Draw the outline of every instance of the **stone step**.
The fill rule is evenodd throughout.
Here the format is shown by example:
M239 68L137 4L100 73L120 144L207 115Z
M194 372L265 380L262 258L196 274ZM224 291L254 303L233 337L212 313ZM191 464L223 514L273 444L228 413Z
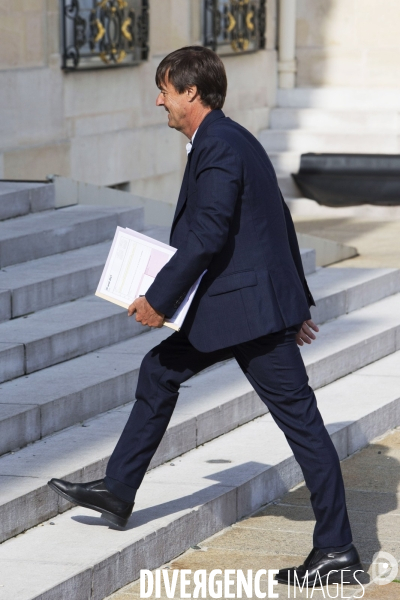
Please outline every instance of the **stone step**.
M95 292L112 242L108 241L103 243L77 249L61 254L57 254L9 267L0 271L0 321L21 316L86 296ZM167 243L169 236L169 227L156 227L145 229L145 234Z
M146 476L137 496L134 511L126 529L122 531L109 525L95 512L77 507L60 514L19 536L4 542L0 547L1 580L7 600L59 600L82 599L100 600L139 577L140 569L154 569L171 560L185 550L274 500L302 481L302 474L283 436L270 416L266 414L179 457L150 471ZM391 429L400 420L400 353L398 352L319 390L317 395L320 410L341 459L364 447L373 439ZM79 480L87 480L98 474L90 466L84 471L78 469L89 440L95 445L111 447L108 427L102 427L99 420L88 423L89 427L71 429L69 440L65 432L47 440L50 459L45 463L40 452L38 462L33 454L33 445L18 462L18 455L6 457L9 469L18 469L20 477L8 472L5 464L1 472L7 490L2 498L9 500L18 488L21 496L25 495L25 504L20 503L19 515L30 507L43 506L47 499L34 494L33 487L46 489L46 481L57 470L67 473L70 466L78 473ZM46 507L48 513L66 509L65 503L57 507L58 498L54 493L51 502ZM89 452L86 459L93 460Z
M24 345L20 343L9 343L1 341L0 344L0 382L8 381L21 376L25 374L25 356Z
M258 137L261 143L267 152L297 152L301 154L310 152L353 153L369 153L396 154L400 151L399 135L394 133L391 135L386 134L331 132L310 131L305 129L296 129L292 130L265 130L261 131Z
M0 326L0 354L3 359L0 363L0 383L34 372L84 354L91 351L128 338L142 332L143 328L132 319L127 327L128 320L125 309L93 296L89 296L31 314L4 322ZM73 273L68 281L71 285L64 290L67 295L71 290L77 293L73 285L75 276L81 283L85 292L88 285L95 286L98 279L98 271L104 265L104 256L101 265L88 271L91 277L85 278L85 269ZM33 300L37 301L36 308L40 308L40 301L46 302L45 292L50 289L47 302L60 298L57 294L57 288L53 280L45 280L38 284L39 292L36 296L32 294ZM306 273L315 272L315 251L306 249L301 251ZM29 293L32 279L29 275L26 282L28 290L23 289L28 295L23 296L20 305L27 307L29 302ZM68 258L59 270L61 282L71 264ZM90 249L91 256L96 251L96 247ZM71 261L75 270L80 269ZM31 263L27 263L28 270ZM103 253L107 248L102 248Z
M11 292L7 289L0 289L0 323L7 320L11 318L12 311L11 310ZM2 273L0 270L0 281Z
M308 276L312 274L316 271L316 253L314 249L306 248L300 248L300 252L302 260L303 267L305 275Z
M29 443L134 400L134 396L140 364L145 354L172 332L166 327L146 334L146 328L137 329L135 322L130 327L139 334L143 329L143 334L129 340L129 343L120 343L53 366L2 384L0 402L0 454L25 446Z
M118 208L74 206L44 213L31 214L6 221L0 223L0 268L21 263L35 259L99 243L113 238L117 225L130 227L137 230L143 230L143 208Z
M102 243L42 258L17 265L10 266L0 271L0 323L11 318L19 317L86 296L95 292L108 254L111 242L107 241ZM314 272L316 268L315 259L315 251L311 249L301 249L304 270L307 275ZM170 227L153 227L143 230L145 234L165 243L169 241Z
M55 189L53 184L38 183L30 182L6 181L0 180L0 221L33 213L53 209L55 208Z
M121 431L131 406L117 407L133 401L138 373L143 355L169 334L163 329L137 338L18 380L2 386L0 433L1 450L5 452L42 438L34 444L12 454L0 457L0 476L12 477L8 494L8 499L1 510L2 540L34 525L56 511L43 482L27 480L22 488L14 487L15 482L22 485L22 473L15 466L24 456L41 468L54 467L53 476L78 478L89 472L94 479L100 476L105 463ZM257 404L257 398L234 361L228 361L195 377L182 388L177 411L152 465L154 467L235 428L265 412L262 404ZM316 389L400 349L400 316L390 318L398 308L399 296L388 299L330 322L322 326L317 341L313 345L303 347L302 351L311 385ZM85 437L80 426L62 431L51 438L50 434L92 418L85 448L75 440ZM33 508L28 519L21 509L21 488L31 497L22 501ZM67 463L73 455L62 447L62 440L76 448L75 462ZM107 432L108 443L100 432ZM60 451L51 450L60 443ZM110 410L108 414L97 415Z
M318 268L317 272L307 279L316 304L311 310L312 317L316 323L321 324L377 302L400 292L400 270L396 269L332 268Z
M319 343L305 346L302 350L311 384L315 389L324 386L400 349L400 294L396 294L377 302L328 322L321 326L318 336Z
M104 477L104 467L125 424L134 403L130 403L38 441L17 452L8 454L0 458L0 482L2 491L0 503L0 542L38 524L70 506L67 502L59 503L57 498L46 485L48 478L55 476L78 480L82 477L96 479ZM229 361L191 379L181 390L179 401L166 433L150 465L152 469L237 427L267 412L266 407L261 402L235 363ZM131 355L129 359L138 364L138 355ZM28 513L23 509L30 506ZM105 369L105 360L101 365Z
M270 128L273 130L288 130L295 129L324 132L361 133L374 133L392 135L400 133L400 112L393 110L380 111L367 110L369 111L349 110L345 110L294 108L273 108L270 114Z
M290 199L302 197L302 194L296 184L292 176L287 174L279 174L278 172L277 177L279 186L282 193L285 199ZM1 273L0 275L0 282L1 280Z
M167 327L102 349L14 380L3 383L0 401L0 454L10 451L98 414L134 400L135 386L142 357L170 333ZM399 290L399 270L319 269L308 281L315 295L318 306L313 311L313 315L319 323L365 306ZM324 369L328 371L323 381L328 381L333 376L328 360L337 361L341 370L340 351L350 352L353 346L372 336L372 346L364 348L360 354L360 361L350 371L363 365L363 357L376 350L379 359L381 349L378 329L374 326L370 332L364 332L361 326L353 322L350 313L342 326L342 320L337 321L337 331L342 332L344 327L343 347L339 345L339 353L336 358L330 357L330 340L315 345L320 353L326 345L328 357L323 359ZM4 369L24 369L24 344L3 345ZM390 337L390 332L398 326L379 303L372 306L377 313L377 323L383 322L381 335ZM133 320L126 329L127 316L122 312L122 328L135 334L146 331ZM83 335L77 342L77 347L87 351L92 340ZM86 301L82 328L88 328L85 317L93 308L93 303ZM331 324L325 324L318 337L324 337L325 328L331 331ZM314 344L309 348L302 349L306 357L314 348ZM310 369L313 361L319 359L318 353L309 364ZM17 372L14 377L24 374L26 370ZM389 305L398 296L388 298ZM68 305L74 307L81 301ZM105 307L114 305L103 302ZM111 333L108 342L113 343Z
M23 345L24 351L15 361L14 368L26 375L45 368L128 338L136 335L146 330L132 318L128 323L126 310L118 306L93 296L47 309L36 313L0 324L0 339L2 344Z
M267 151L268 155L275 170L278 176L281 175L286 175L290 173L298 173L300 166L300 162L301 152L275 152Z
M315 108L339 110L372 111L379 111L388 110L400 112L400 93L396 88L388 89L378 87L374 88L323 87L305 88L300 88L290 89L279 89L277 96L277 106L289 108Z

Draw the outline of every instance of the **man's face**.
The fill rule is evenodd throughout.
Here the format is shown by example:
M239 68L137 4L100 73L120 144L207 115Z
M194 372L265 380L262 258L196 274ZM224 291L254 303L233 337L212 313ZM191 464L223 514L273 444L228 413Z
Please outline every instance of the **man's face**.
M160 85L160 92L157 98L156 103L157 106L164 106L164 107L168 114L168 123L169 127L174 128L179 131L182 131L186 129L191 111L191 104L188 98L188 93L186 92L180 94L170 82L166 81Z

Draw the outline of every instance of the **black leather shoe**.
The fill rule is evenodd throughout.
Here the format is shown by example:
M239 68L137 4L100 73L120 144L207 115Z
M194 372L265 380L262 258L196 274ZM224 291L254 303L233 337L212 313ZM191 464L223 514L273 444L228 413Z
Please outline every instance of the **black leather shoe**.
M334 583L341 583L343 577L343 583L358 584L358 580L354 577L357 571L364 571L357 550L353 544L349 549L343 552L333 552L325 553L315 547L301 566L284 569L279 571L275 578L280 583L288 585L297 585L306 587L321 583L322 585Z
M113 524L121 527L125 527L132 512L134 504L123 501L118 498L107 489L103 479L90 482L83 484L76 484L63 480L53 478L47 484L62 497L75 504L100 512L102 517Z

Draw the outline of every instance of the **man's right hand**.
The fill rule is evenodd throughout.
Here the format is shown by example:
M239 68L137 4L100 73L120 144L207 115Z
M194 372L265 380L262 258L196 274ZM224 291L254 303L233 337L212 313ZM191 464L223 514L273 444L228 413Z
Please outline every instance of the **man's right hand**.
M138 298L129 306L128 311L128 316L132 316L136 312L136 321L141 323L142 325L146 325L152 327L161 328L164 322L165 315L157 311L152 307L144 296Z
M310 319L304 322L300 330L296 336L296 341L297 345L302 346L306 343L307 344L311 344L314 339L315 341L316 337L312 331L319 332L318 326Z

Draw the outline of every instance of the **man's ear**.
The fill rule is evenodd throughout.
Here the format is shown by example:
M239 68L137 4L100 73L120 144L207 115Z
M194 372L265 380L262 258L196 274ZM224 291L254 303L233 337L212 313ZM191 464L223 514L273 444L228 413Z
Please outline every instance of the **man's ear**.
M193 102L198 96L198 92L196 84L192 86L189 86L185 91L185 93L189 102Z

